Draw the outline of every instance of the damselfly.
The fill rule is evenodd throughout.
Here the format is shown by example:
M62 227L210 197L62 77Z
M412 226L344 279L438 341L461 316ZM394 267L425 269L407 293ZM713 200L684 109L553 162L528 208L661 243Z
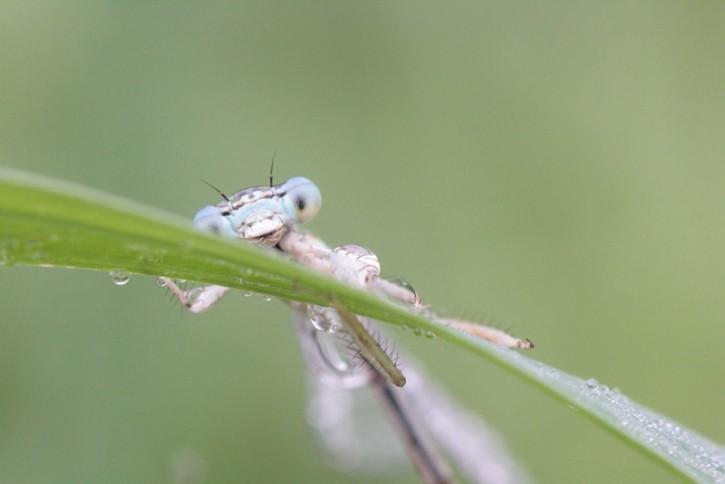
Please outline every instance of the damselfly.
M307 365L310 384L316 396L311 399L310 419L326 452L335 456L339 466L346 468L360 467L369 469L389 453L367 458L347 443L352 439L333 438L331 429L343 427L350 429L353 416L359 413L349 397L354 390L368 388L378 395L418 472L426 482L452 482L453 475L438 450L447 455L462 477L475 482L520 482L521 475L480 420L455 402L426 378L407 361L405 377L393 358L380 343L380 332L369 319L355 316L334 298L328 306L316 306L290 301L303 357ZM405 304L431 318L501 345L525 349L534 347L528 340L520 340L494 328L458 320L437 318L410 288L381 278L379 261L372 251L357 245L347 245L331 249L320 239L299 229L297 225L315 217L321 206L321 193L314 183L304 177L295 177L280 185L272 186L270 174L270 185L244 189L229 197L217 190L224 200L218 204L205 207L195 215L193 225L199 229L285 253L298 262L350 285ZM184 290L172 280L163 277L159 280L193 313L209 310L230 289L220 286L205 286ZM370 437L369 427L361 431Z

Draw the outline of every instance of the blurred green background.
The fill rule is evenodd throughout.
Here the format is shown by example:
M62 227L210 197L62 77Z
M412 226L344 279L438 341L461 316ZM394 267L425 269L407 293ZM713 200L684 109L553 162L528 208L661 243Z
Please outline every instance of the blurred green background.
M725 90L725 5L721 2L619 2L615 4L532 2L491 3L339 2L214 3L4 2L0 5L0 164L77 182L187 216L218 198L199 177L228 192L265 182L274 150L276 181L300 174L315 180L324 195L323 210L309 228L333 245L356 242L376 251L386 274L406 276L426 301L448 314L494 322L537 343L532 356L572 374L597 379L717 441L724 442L725 290ZM186 314L148 277L137 276L118 288L106 273L14 267L0 269L0 482L174 482L174 469L198 469L203 482L362 482L365 478L346 477L326 469L305 424L303 378L288 310L283 304L234 294L205 316ZM422 358L458 397L498 429L532 477L539 482L677 482L672 476L561 404L454 347L397 333L395 340ZM412 474L397 474L387 482L417 481Z

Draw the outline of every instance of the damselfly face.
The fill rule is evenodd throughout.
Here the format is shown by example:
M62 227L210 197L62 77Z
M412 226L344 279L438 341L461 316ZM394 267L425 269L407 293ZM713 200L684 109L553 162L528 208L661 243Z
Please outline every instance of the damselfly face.
M195 215L193 225L199 229L216 233L232 238L240 238L259 246L268 247L275 246L290 228L295 224L308 221L315 217L321 206L321 193L313 182L303 177L295 177L280 185L269 187L253 187L238 192L216 205L204 207Z

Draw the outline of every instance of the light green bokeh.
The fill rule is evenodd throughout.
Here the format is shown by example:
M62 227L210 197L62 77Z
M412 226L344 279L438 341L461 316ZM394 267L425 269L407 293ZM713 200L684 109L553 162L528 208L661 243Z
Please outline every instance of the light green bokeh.
M723 3L636 2L625 5L537 2L515 3L330 3L155 4L10 2L0 5L0 164L75 181L191 217L198 208L217 199L200 177L228 192L265 182L272 153L277 149L276 180L300 174L315 180L323 192L323 209L310 228L331 244L358 243L376 251L387 274L406 276L427 301L453 315L491 320L538 344L532 356L574 374L594 378L718 441L725 441L722 413L725 322L725 90ZM193 316L170 304L151 278L135 276L127 286L115 287L105 273L13 267L0 270L0 482L169 482L173 459L190 455L202 462L208 482L340 482L344 478L325 468L304 423L304 382L287 309L281 303L232 295L209 315ZM674 482L672 477L571 411L488 365L447 345L393 333L399 344L414 351L463 400L499 430L531 475L540 482Z

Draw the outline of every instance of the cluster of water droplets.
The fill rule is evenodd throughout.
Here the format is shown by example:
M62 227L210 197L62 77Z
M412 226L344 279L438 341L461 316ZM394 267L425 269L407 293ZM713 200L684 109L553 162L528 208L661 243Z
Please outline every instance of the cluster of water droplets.
M607 412L617 419L617 424L626 432L649 444L655 451L685 465L684 469L694 477L702 480L703 476L716 482L725 482L725 449L664 416L632 401L616 388L612 389L590 377L581 388L582 394L604 406Z
M521 365L536 375L539 380L570 398L575 410L588 412L630 438L644 444L653 452L674 463L692 478L699 481L725 482L725 448L707 439L663 415L633 401L616 388L610 388L593 378L583 379L568 374L537 361L531 360L517 352L506 352L507 357L517 361L516 366Z

